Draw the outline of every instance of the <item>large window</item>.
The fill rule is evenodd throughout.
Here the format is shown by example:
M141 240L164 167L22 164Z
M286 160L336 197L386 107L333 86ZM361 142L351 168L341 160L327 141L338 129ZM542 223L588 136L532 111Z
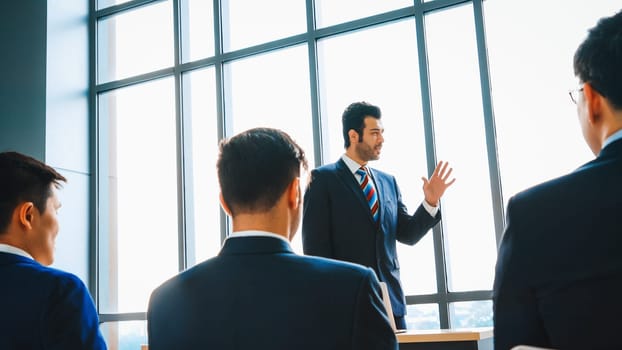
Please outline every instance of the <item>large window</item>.
M284 129L305 149L312 167L335 161L344 152L340 121L342 110L351 102L364 100L382 107L386 141L381 159L372 165L395 175L408 208L413 212L423 199L420 178L431 173L439 159L451 162L457 181L441 201L443 221L415 246L398 245L402 279L407 297L409 327L423 329L493 325L491 294L497 245L502 234L504 206L510 196L531 185L570 170L591 158L576 125L575 111L565 92L575 86L571 63L572 52L598 17L612 14L622 6L622 1L601 1L449 0L358 1L295 0L245 1L235 0L92 0L92 47L94 150L97 174L94 179L97 255L95 263L96 301L110 349L134 349L146 341L145 323L148 298L154 288L171 276L217 254L231 227L219 206L215 163L219 140L251 127L266 126ZM292 244L301 255L300 234Z
M587 34L587 29L593 27L599 18L612 15L622 8L622 0L585 2L581 0L562 1L512 0L489 0L485 3L486 26L497 130L501 173L505 202L517 192L539 182L570 172L594 157L583 141L576 113L576 106L569 100L568 91L576 87L578 82L573 73L572 61L575 50ZM551 18L555 18L555 25L551 25Z
M490 182L481 91L478 87L480 79L475 28L472 5L468 4L443 11L435 12L426 16L426 30L436 151L439 159L450 161L456 172L457 181L442 199L443 215L442 225L447 252L448 286L450 291L490 290L492 286L496 247ZM477 246L477 259L473 259L473 248Z

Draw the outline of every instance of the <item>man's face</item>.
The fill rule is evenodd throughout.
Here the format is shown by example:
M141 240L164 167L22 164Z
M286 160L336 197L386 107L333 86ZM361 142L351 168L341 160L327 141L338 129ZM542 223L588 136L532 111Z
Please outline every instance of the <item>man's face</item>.
M45 210L41 213L37 208L33 208L32 229L28 242L28 251L36 261L46 266L52 264L54 259L55 239L59 230L59 226L57 217L57 213L61 206L60 201L58 197L56 188L51 184L52 195L47 199Z
M368 116L364 120L365 128L364 126L362 138L360 136L359 142L353 143L357 156L364 161L377 160L379 159L382 146L384 139L383 134L384 128L380 119Z

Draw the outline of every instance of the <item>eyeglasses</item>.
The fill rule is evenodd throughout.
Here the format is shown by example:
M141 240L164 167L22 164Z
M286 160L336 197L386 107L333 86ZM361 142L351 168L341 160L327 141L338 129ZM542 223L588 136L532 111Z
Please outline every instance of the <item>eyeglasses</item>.
M568 92L571 99L573 103L577 103L579 97L579 93L583 92L584 88L584 87L583 83L579 88L572 90L571 90Z

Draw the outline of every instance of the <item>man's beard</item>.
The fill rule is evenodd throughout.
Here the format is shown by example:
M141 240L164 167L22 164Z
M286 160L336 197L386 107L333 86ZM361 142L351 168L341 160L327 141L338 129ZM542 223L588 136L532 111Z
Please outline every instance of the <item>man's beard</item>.
M359 143L356 148L356 152L359 157L360 158L366 161L374 160L378 160L379 159L379 155L375 153L375 147L371 147L366 144L363 144Z

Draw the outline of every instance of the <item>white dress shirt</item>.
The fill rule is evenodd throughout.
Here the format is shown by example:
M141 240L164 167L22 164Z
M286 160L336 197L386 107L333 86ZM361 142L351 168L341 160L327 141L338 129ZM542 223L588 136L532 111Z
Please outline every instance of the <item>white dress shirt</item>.
M0 252L10 253L13 254L18 255L29 258L34 260L34 259L30 254L23 250L19 248L9 245L0 243Z

